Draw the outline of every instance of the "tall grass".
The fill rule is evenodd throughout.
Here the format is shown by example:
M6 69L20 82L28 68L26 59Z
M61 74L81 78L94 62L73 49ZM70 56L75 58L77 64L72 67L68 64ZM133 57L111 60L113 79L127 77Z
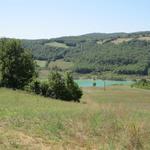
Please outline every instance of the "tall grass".
M150 149L150 99L150 92L146 90L134 89L123 86L108 87L105 92L99 88L84 88L84 95L80 104L58 101L28 94L21 91L14 91L6 89L0 89L0 147L11 149L95 149L97 150L102 149L106 150L110 149L119 150L126 149L131 150Z

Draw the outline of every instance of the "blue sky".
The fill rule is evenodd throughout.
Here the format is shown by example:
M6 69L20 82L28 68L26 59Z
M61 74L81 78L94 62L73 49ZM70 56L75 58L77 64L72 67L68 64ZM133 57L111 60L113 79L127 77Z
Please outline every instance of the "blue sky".
M79 35L94 32L112 32L132 32L139 31L150 30L150 0L0 0L0 37L10 37L32 39L43 38L47 38L72 35Z

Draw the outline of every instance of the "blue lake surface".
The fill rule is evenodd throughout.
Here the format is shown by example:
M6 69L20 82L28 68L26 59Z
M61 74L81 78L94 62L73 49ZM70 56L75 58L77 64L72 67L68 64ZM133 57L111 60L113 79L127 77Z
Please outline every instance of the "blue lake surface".
M104 80L96 80L94 81L89 79L85 80L86 79L82 79L80 80L75 80L76 83L81 87L92 87L94 82L96 83L96 87L104 87ZM130 85L134 82L130 81L117 81L109 80L105 80L105 86L120 85Z

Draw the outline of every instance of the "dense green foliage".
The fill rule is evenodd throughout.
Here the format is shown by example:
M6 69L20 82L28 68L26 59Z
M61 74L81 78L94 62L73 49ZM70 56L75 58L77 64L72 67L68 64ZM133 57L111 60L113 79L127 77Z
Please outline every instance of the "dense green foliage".
M78 87L77 83L75 83L71 74L69 73L67 73L65 79L65 86L68 92L67 98L70 99L72 99L79 102L80 97L81 99L82 94L82 90Z
M26 85L26 90L42 95L46 97L50 97L55 99L59 99L63 100L70 101L74 100L75 102L79 102L82 95L82 91L74 81L71 74L69 73L68 73L64 76L62 76L59 72L55 71L51 71L49 76L48 79L48 83L47 81L43 81L35 80L31 82L27 87Z
M148 75L150 66L150 32L140 32L138 33L127 34L125 33L103 34L97 33L73 37L65 37L47 40L22 40L23 47L31 49L35 59L46 60L50 62L55 60L64 59L62 60L73 62L74 66L72 70L78 73L92 73L90 72L99 73L109 71L113 73L119 74L136 75ZM114 41L122 39L128 39L116 44ZM149 40L142 40L139 38L143 38L148 36ZM53 45L48 43L54 43L54 41L56 46L58 42L59 47L50 45ZM60 43L67 46L60 47Z
M32 80L33 76L35 76L35 66L34 61L30 52L28 51L27 51L21 47L21 43L17 40L10 40L2 39L0 42L0 63L1 81L1 85L6 87L13 88L21 89Z
M33 58L32 57L31 53L23 48L22 47L20 41L12 39L1 39L0 44L0 67L1 77L0 84L1 86L16 89L25 89L44 96L48 97L70 101L73 100L78 102L82 95L82 91L74 81L70 73L67 73L65 78L59 72L55 71L51 72L48 79L48 82L42 82L37 80L36 77L36 65Z
M150 81L145 79L142 79L137 81L131 86L134 87L146 89L150 89Z

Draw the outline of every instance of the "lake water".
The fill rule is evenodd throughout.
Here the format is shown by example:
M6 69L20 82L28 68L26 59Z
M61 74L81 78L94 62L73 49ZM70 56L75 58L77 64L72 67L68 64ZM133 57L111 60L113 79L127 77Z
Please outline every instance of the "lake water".
M134 82L130 81L119 81L105 80L105 86L120 85L130 85ZM81 87L92 87L93 85L93 80L87 79L89 80L82 79L84 80L75 80L76 83ZM95 80L94 82L96 83L96 87L104 87L104 80Z

